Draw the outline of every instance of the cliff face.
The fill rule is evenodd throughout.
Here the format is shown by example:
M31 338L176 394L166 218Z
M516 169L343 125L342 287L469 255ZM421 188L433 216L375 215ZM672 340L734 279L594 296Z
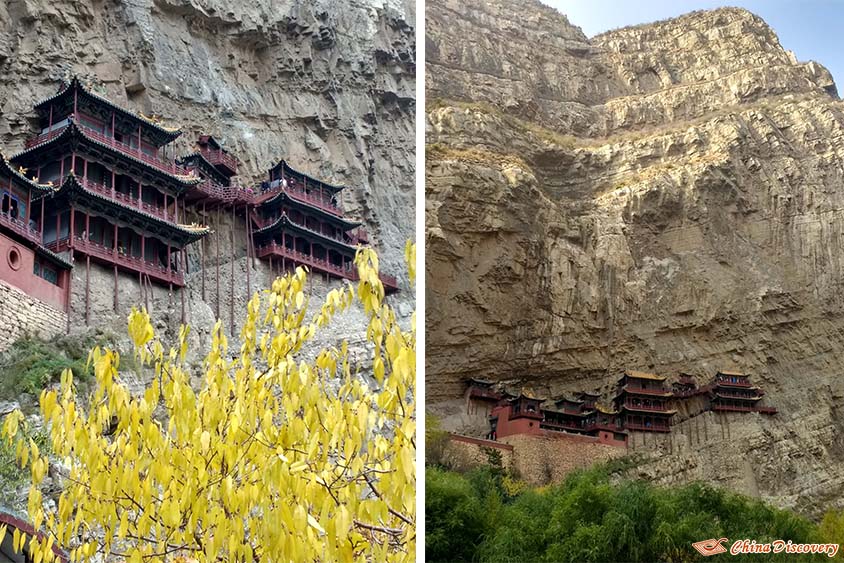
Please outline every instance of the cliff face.
M199 133L213 134L241 159L240 179L246 186L265 178L265 170L283 158L302 171L332 183L348 185L340 201L348 216L363 222L381 256L384 271L398 275L404 290L395 298L407 312L414 299L406 284L403 248L414 232L414 110L415 100L414 3L401 0L321 0L316 2L255 0L236 2L216 0L11 0L0 5L0 149L8 156L20 150L35 126L32 104L56 92L61 79L78 74L106 97L127 108L162 116L165 123L185 131L169 154L186 154ZM241 318L246 297L245 233L242 213L235 218L189 213L189 219L210 225L216 232L205 243L190 246L191 277L186 299L190 320L202 335L212 327L218 299L226 327L232 310ZM94 324L107 323L124 334L126 309L144 294L133 276L120 277L118 312L113 311L113 285L108 271L93 267L91 313ZM155 287L151 297L153 312L170 315L170 329L178 324L181 297ZM84 265L74 271L73 319L84 318ZM266 265L257 261L251 273L251 290L265 287L272 277ZM221 291L215 295L216 246L220 246ZM203 259L208 287L203 300L201 285Z
M664 483L708 478L747 492L813 512L843 491L841 420L844 312L842 293L844 217L844 110L829 72L816 62L799 63L761 19L739 8L697 12L672 20L618 30L588 39L561 14L532 1L494 2L435 0L428 2L426 41L428 93L427 232L427 394L435 409L457 426L464 378L472 376L508 381L550 394L601 387L607 394L622 368L646 369L672 376L683 370L706 382L718 368L732 367L747 371L781 413L772 418L738 414L708 422L713 431L689 434L685 422L671 442L651 442L652 454L636 473Z

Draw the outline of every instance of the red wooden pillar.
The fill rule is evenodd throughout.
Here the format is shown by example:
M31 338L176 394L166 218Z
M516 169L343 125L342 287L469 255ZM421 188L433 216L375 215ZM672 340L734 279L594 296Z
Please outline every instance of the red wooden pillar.
M46 196L42 196L41 201L40 224L40 236L43 245L44 232L45 214L45 202Z
M51 102L50 107L49 115L48 128L48 136L51 135L52 131L53 115L53 106Z
M167 213L168 206L167 195L165 192L164 197L164 217L166 221L168 217L168 211Z
M112 139L116 140L115 131L115 113L116 112L112 111Z
M75 209L73 205L70 205L69 237L70 248L73 248L75 244Z
M83 178L86 182L87 180L87 173L88 161L89 160L85 159L83 161Z
M111 191L112 195L112 199L116 198L115 197L116 183L116 173L114 169L112 169Z

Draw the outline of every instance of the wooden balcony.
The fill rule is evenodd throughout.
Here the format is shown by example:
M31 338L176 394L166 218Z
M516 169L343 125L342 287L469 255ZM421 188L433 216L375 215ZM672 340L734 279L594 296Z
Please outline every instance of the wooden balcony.
M333 240L348 246L354 246L356 242L353 237L338 235L321 231L317 226L309 226L293 219L287 214L287 220L292 224L300 228L325 238ZM254 219L259 228L263 229L278 221L282 217L281 213L267 217L255 216Z
M117 140L109 136L81 124L76 120L75 125L88 137L111 148L130 156L152 167L171 175L188 176L190 172L171 161L165 161L153 155L148 154L137 148ZM62 134L67 125L63 127L37 136L26 141L25 146L29 148L48 141Z
M645 405L641 403L637 404L630 401L626 401L623 403L623 407L632 410L653 412L662 413L666 413L671 412L667 405Z
M113 191L111 187L82 178L77 177L77 181L87 189L105 196L113 200L153 215L166 221L174 222L174 217L170 216L165 209L139 200L139 199L117 191Z
M200 151L201 155L211 164L215 166L223 166L234 175L237 174L238 161L235 157L221 149L216 149L202 148Z
M35 243L40 244L42 241L40 231L28 225L25 221L18 218L13 218L9 214L0 212L0 227L3 227Z
M757 401L761 399L761 393L754 393L749 390L737 390L726 388L717 388L714 393L722 398L735 399L742 401Z
M776 408L772 407L752 405L730 405L718 403L713 403L710 410L720 412L758 412L764 414L775 414L778 412Z
M302 184L296 181L288 179L288 185L285 189L280 182L278 186L263 192L256 198L256 204L270 199L283 191L292 198L337 216L342 216L342 212L331 199L312 192L308 193L304 188Z
M270 243L256 248L258 258L264 258L272 255L292 260L295 263L308 266L315 270L319 271L343 278L350 279L357 279L357 273L351 261L347 264L345 269L332 263L292 249L284 247L275 243Z
M633 386L628 384L622 387L621 391L629 393L656 396L667 396L671 395L671 392L663 388L646 388L638 386Z
M256 199L254 192L251 188L246 188L238 185L224 186L210 180L206 180L196 185L196 187L201 193L210 198L219 202L228 203L254 204Z
M624 429L629 430L633 430L651 432L662 432L666 433L670 432L670 428L668 425L660 424L656 424L652 423L648 425L641 423L632 423L628 422L624 424Z
M751 381L738 379L735 381L731 381L729 377L718 377L715 381L716 385L723 386L738 387L747 388L752 387Z
M89 256L93 259L103 263L115 265L122 269L149 275L150 278L164 283L171 283L180 287L185 285L183 273L171 270L159 264L148 262L139 257L131 256L89 240L76 236L73 242L73 251ZM68 237L47 243L46 247L55 252L62 252L70 249Z
M557 422L542 421L540 424L540 429L554 431L559 432L563 432L586 433L589 429L585 427L581 427L574 425L562 424Z

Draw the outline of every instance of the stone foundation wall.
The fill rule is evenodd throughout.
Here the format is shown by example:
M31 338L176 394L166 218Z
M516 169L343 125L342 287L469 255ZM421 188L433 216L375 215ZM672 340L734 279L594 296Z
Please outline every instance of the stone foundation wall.
M489 449L500 451L502 458L502 464L505 469L511 470L513 466L514 447L505 443L452 434L446 452L446 459L450 466L459 469L466 469L487 464L489 459L487 453Z
M458 435L451 435L446 456L450 465L458 469L467 469L488 463L487 448L492 448L501 452L503 466L531 485L539 486L554 482L561 482L571 471L628 454L626 448L599 443L595 438L575 435L546 436L514 435L501 438L497 441L486 440Z
M9 348L14 341L27 333L47 338L53 337L64 332L67 326L67 317L65 313L27 295L17 288L0 281L0 352Z
M520 478L532 485L539 486L554 482L560 482L572 471L627 454L627 448L607 445L597 442L594 438L583 436L546 436L512 435L500 439L501 442L513 446L513 466Z

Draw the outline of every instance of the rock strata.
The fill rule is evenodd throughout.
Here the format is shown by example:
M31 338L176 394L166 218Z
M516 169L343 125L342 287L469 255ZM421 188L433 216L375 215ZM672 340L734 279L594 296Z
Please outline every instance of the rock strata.
M818 63L797 61L760 17L738 8L696 12L671 20L616 30L589 39L562 15L532 0L483 2L429 1L426 38L428 92L426 185L427 305L426 388L432 410L466 427L459 401L467 376L504 381L550 395L600 388L606 400L622 369L643 369L676 377L682 370L705 382L720 368L744 369L766 392L766 400L780 410L776 417L730 416L733 439L712 437L695 452L677 447L652 452L638 471L661 483L716 477L736 488L812 513L842 502L840 406L844 391L839 372L844 365L842 289L844 201L840 187L844 173L844 110L830 73Z

